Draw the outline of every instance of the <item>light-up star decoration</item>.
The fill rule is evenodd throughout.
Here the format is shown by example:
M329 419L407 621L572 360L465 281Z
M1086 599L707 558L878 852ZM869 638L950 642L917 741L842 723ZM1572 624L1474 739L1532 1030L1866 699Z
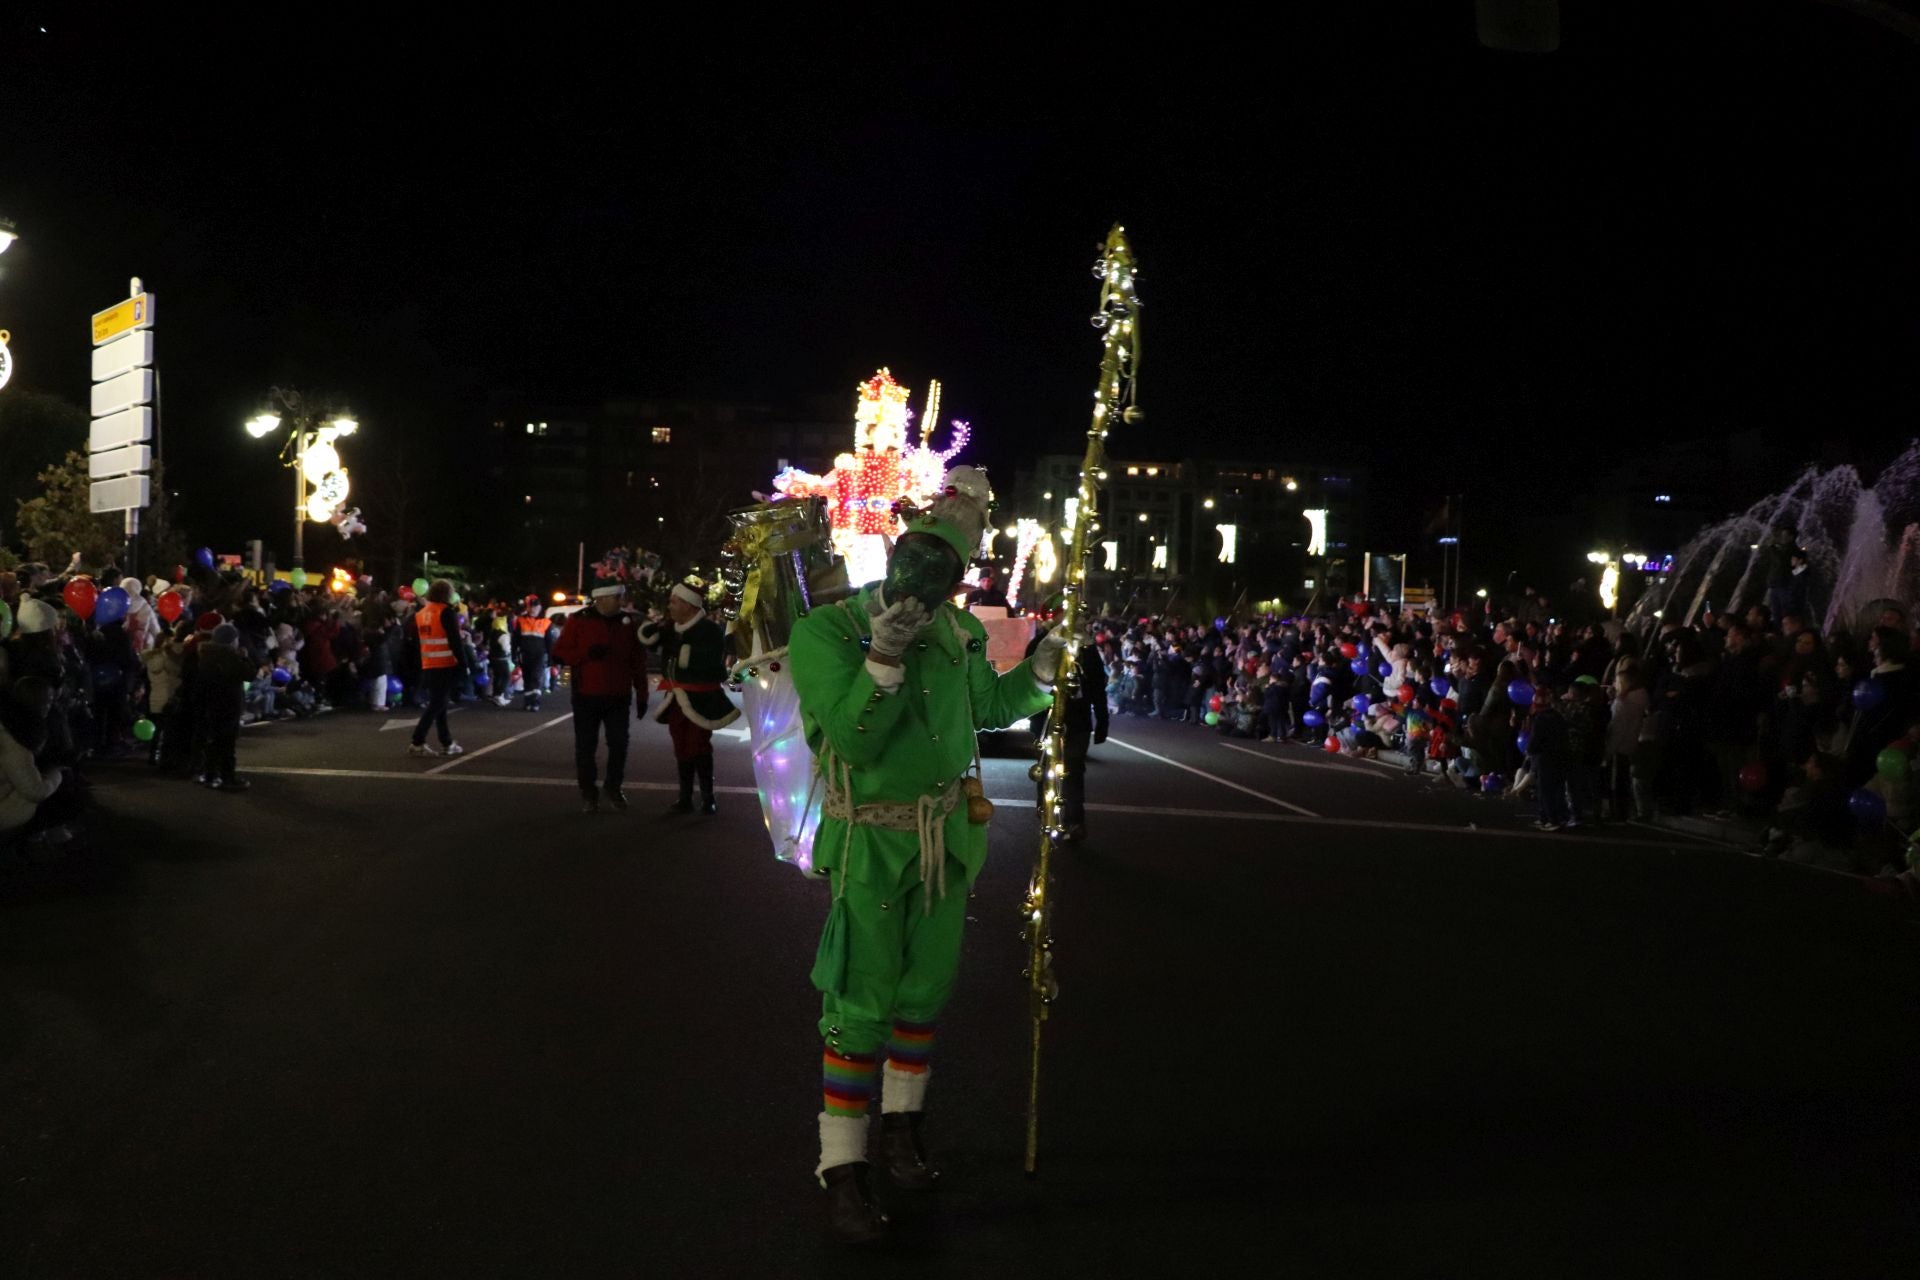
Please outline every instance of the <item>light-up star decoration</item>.
M849 582L862 585L883 577L892 540L904 529L897 505L923 506L937 496L950 461L963 450L971 434L966 422L953 422L946 449L936 449L930 441L938 420L940 390L938 380L931 382L917 444L908 444L913 413L908 405L911 390L899 384L885 367L856 387L854 451L837 455L833 471L822 477L789 467L774 478L775 493L783 498L823 497L828 499L832 547L847 561Z

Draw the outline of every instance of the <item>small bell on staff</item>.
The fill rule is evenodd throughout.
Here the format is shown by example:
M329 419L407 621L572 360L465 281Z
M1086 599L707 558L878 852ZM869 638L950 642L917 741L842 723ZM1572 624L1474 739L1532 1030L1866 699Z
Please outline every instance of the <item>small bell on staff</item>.
M984 795L984 788L980 779L971 776L963 779L962 788L967 800L967 815L969 823L975 825L984 825L990 821L994 812L994 805Z

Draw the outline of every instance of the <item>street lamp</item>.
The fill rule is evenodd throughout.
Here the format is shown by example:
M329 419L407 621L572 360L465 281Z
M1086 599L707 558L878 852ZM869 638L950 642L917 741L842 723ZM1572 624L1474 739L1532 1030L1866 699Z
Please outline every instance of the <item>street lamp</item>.
M339 514L350 491L348 471L341 462L333 441L356 433L359 424L350 414L338 409L313 410L299 391L274 387L269 394L286 416L267 408L244 423L244 428L254 439L264 439L289 422L291 428L279 454L282 464L293 470L296 489L293 568L304 568L304 525L308 520L331 521Z

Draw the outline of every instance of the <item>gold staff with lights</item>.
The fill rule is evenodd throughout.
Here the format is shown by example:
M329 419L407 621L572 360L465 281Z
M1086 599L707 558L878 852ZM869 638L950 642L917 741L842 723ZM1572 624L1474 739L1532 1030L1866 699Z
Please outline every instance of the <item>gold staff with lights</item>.
M1069 766L1065 741L1068 704L1081 692L1077 661L1090 533L1096 522L1098 485L1105 479L1105 440L1115 417L1130 425L1143 416L1134 404L1136 375L1141 352L1140 303L1135 292L1137 271L1122 227L1116 224L1109 234L1102 257L1093 266L1100 283L1099 307L1090 322L1102 333L1103 350L1100 374L1071 525L1060 624L1070 641L1063 653L1036 773L1043 786L1039 815L1039 850L1022 911L1029 951L1028 980L1032 1034L1024 1168L1030 1176L1036 1170L1042 1030L1058 988L1052 969L1051 859L1066 837L1061 786Z

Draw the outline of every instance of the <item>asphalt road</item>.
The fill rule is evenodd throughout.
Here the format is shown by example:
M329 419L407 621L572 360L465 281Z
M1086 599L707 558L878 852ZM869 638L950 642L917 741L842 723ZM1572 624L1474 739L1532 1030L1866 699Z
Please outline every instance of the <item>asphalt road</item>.
M1120 720L1090 768L1093 840L1062 867L1055 932L1063 992L1047 1034L1041 1177L1020 1175L1027 1035L1017 906L1032 856L1031 786L1015 753L987 760L994 854L976 892L962 982L939 1036L931 1134L949 1172L930 1203L901 1205L891 1252L852 1257L825 1241L811 1172L818 1105L816 1001L806 979L827 892L770 857L742 739L720 740L718 817L663 817L673 774L664 729L636 725L632 813L578 813L564 696L538 716L480 706L457 711L458 761L407 759L401 718L347 713L244 731L245 796L215 795L128 764L98 767L93 847L64 865L11 870L0 886L0 1276L517 1276L1006 1275L1283 1274L1864 1274L1904 1267L1917 1169L1920 929L1860 883L1637 827L1541 836L1516 809L1357 762L1145 720Z

